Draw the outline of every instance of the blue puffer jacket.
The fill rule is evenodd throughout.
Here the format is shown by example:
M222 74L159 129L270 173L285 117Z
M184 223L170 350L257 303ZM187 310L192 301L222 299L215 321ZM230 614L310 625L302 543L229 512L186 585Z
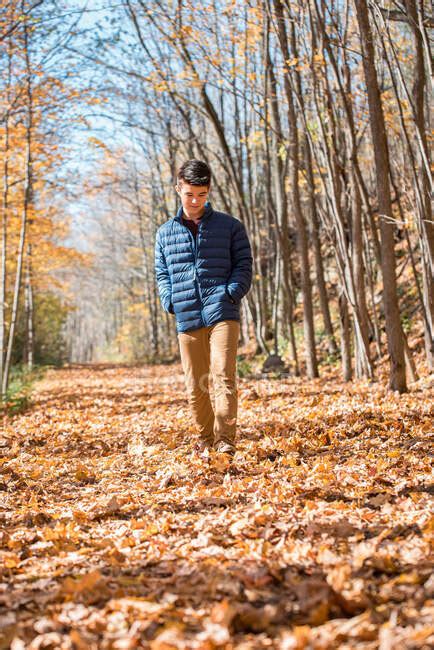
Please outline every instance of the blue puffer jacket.
M252 276L252 257L250 244L243 224L233 217L221 212L214 211L209 201L205 207L205 212L200 222L196 240L188 228L182 224L182 206L176 216L163 224L157 231L155 247L155 269L160 297L164 310L175 314L178 333L212 325L223 320L240 320L240 301L250 288Z

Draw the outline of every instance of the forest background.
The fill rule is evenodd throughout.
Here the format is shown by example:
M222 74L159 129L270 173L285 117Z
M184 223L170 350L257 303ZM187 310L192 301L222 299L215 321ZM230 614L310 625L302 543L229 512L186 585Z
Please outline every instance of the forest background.
M254 283L242 310L242 350L238 372L247 373L271 356L270 368L314 378L328 365L339 365L343 380L387 376L390 388L404 393L409 383L433 368L434 291L433 286L434 227L431 200L431 128L430 124L432 3L417 0L391 1L309 0L305 2L208 0L204 2L111 0L0 0L0 252L0 373L4 400L17 376L42 365L70 362L162 362L177 357L174 319L161 310L152 267L155 230L177 210L174 182L177 167L188 157L205 159L213 169L212 203L242 220L248 229L254 256Z
M431 200L432 7L427 0L203 0L0 0L0 650L77 649L227 650L280 649L427 650L434 647L434 585L432 556L433 344L433 278L434 228ZM188 407L173 318L161 309L154 277L154 232L177 208L174 184L177 167L191 156L208 161L213 171L212 204L242 220L249 234L254 256L254 285L243 303L238 370L239 411L236 456L200 451Z

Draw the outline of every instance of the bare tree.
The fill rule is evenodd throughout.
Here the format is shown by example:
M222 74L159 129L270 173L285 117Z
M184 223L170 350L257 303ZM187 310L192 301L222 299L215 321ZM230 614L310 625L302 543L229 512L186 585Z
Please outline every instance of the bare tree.
M385 123L375 63L375 56L372 31L370 26L368 9L366 0L361 0L355 3L363 54L363 62L370 115L370 125L373 144L376 174L378 205L381 239L381 264L383 279L383 298L388 346L390 357L390 377L389 384L392 389L403 393L407 389L405 372L404 351L404 343L397 296L396 268L392 211L389 177L390 164Z

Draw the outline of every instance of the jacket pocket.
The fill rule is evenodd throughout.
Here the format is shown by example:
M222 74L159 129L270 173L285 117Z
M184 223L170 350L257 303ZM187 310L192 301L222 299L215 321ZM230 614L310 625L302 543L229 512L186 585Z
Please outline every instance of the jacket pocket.
M225 295L229 301L231 303L235 305L239 303L229 294L229 293L226 287L225 289Z

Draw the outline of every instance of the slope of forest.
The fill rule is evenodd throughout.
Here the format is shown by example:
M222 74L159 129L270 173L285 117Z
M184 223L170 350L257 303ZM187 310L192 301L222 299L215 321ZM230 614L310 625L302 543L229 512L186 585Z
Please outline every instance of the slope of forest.
M408 394L387 391L381 383L341 383L334 371L310 381L301 378L240 380L239 447L231 466L225 456L200 457L195 450L180 366L133 367L102 365L52 370L37 386L30 410L5 419L0 444L0 648L113 649L141 648L162 649L351 648L430 648L434 642L434 584L429 553L434 522L429 509L432 492L433 389L427 376L412 385Z

